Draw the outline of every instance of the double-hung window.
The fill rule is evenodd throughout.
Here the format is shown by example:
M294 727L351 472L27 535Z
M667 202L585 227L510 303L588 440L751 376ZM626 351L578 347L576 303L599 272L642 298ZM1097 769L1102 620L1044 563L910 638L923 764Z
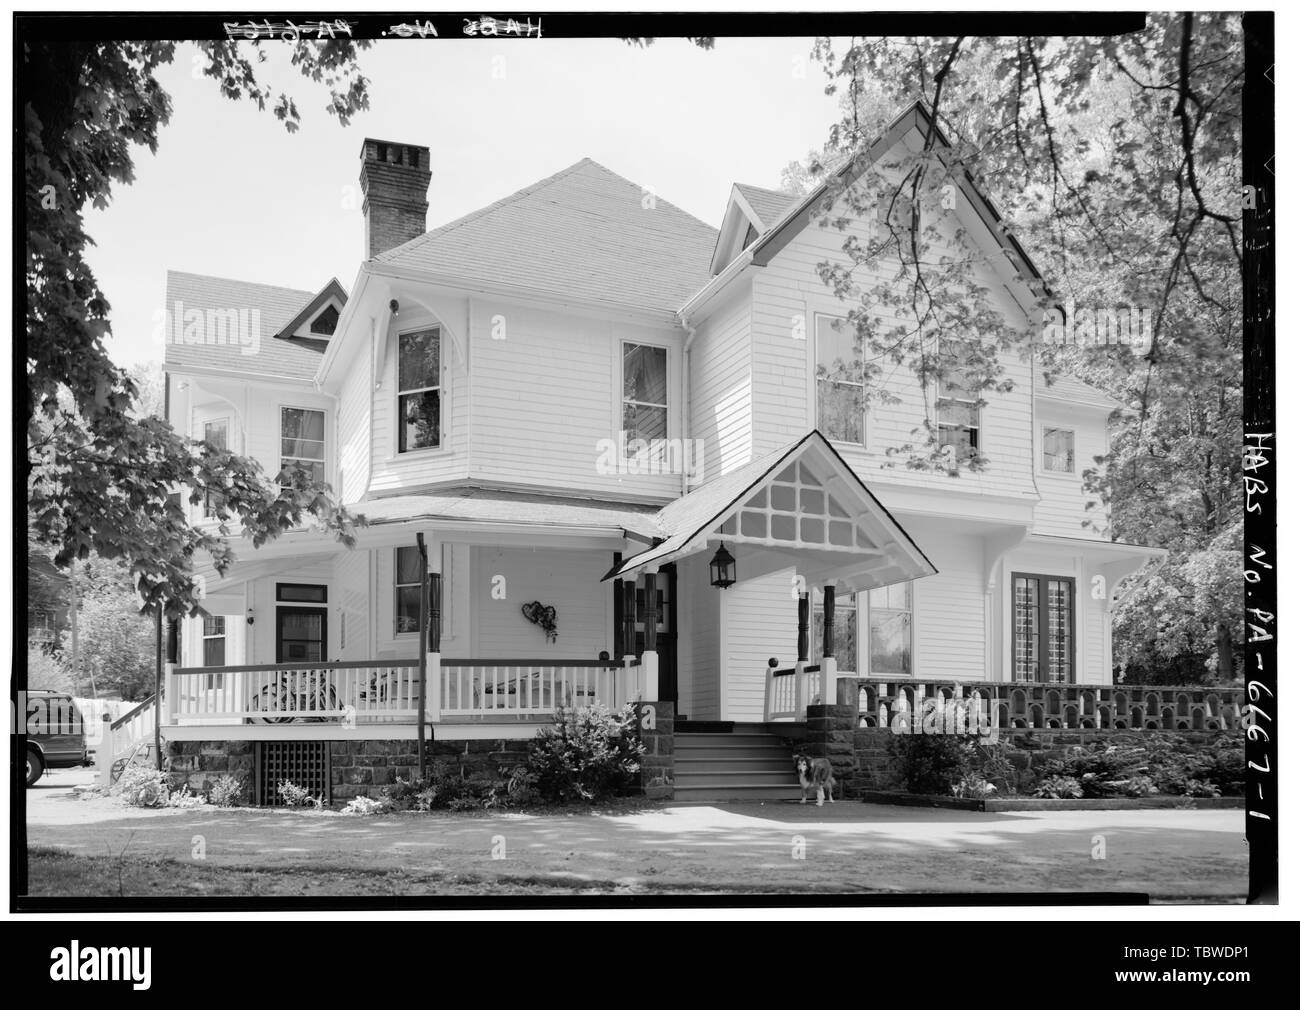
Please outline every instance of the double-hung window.
M913 673L913 622L912 589L910 582L904 582L871 590L868 594L868 670L872 677L910 677Z
M224 418L207 421L204 425L204 441L221 450L227 450L229 446L229 420ZM220 509L224 502L224 496L214 491L208 491L205 497L203 514L204 518L212 518L217 517Z
M304 470L317 484L325 481L325 412L318 410L289 407L281 407L281 444L280 463L282 471Z
M203 666L226 666L226 618L222 616L209 616L203 618ZM224 673L208 673L206 677L206 688L210 690L223 688Z
M1013 679L1017 681L1067 683L1073 681L1074 665L1074 606L1075 584L1074 578L1021 573L1012 573L1013 638Z
M855 330L845 319L816 314L814 330L816 365L817 426L829 440L863 445L865 440L865 393L864 368Z
M421 587L425 570L417 547L399 547L394 550L395 573L394 577L395 607L395 634L418 633L420 622Z
M1054 427L1044 427L1042 435L1042 469L1047 472L1072 474L1075 470L1074 441L1074 434L1072 430Z
M632 445L638 441L652 445L657 439L661 448L668 436L668 373L666 348L624 342L622 346L623 361L622 424L625 456L633 456L646 449L640 445Z
M399 454L441 445L441 395L440 328L433 327L414 332L400 334L398 338L397 393L398 427L397 437Z
M857 596L836 596L832 644L838 672L856 672L858 635L857 620ZM812 651L819 654L823 646L825 611L823 603L818 599L813 603L811 620L813 636Z

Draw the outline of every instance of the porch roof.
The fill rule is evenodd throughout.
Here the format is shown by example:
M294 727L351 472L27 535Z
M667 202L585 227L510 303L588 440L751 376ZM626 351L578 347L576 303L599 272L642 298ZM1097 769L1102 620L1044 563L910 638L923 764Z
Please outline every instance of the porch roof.
M769 548L806 553L825 565L829 555L840 553L833 568L840 571L852 567L854 557L882 559L874 567L893 571L881 584L933 575L938 571L905 530L817 429L812 430L798 441L713 480L661 509L656 519L668 534L662 542L624 560L604 577L607 581L652 565L665 564L705 548L711 540L756 544ZM776 535L775 521L767 535L757 538L746 534L738 515L749 507L772 514L783 510L752 505L754 500L796 467L804 474L811 465L823 476L820 487L829 498L824 516L806 510L802 500L788 512L798 532L788 540ZM804 518L851 526L847 542L836 542L828 530L823 541L808 543L801 530Z
M664 531L656 519L656 506L569 498L467 487L417 494L372 499L350 507L365 516L371 526L431 520L455 520L486 524L523 524L546 527L605 529L632 534L636 539L653 540L664 537Z

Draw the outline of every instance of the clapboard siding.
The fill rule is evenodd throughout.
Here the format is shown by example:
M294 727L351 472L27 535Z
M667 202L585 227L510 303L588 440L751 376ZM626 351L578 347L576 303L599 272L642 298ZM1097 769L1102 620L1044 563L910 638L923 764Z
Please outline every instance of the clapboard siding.
M393 494L409 488L462 478L467 475L469 428L469 375L464 353L457 349L452 338L445 332L441 340L442 374L441 378L442 446L402 454L397 451L397 339L387 341L384 357L375 380L377 387L371 396L371 470L370 493L375 494ZM439 324L439 320L420 308L403 309L399 332L412 332ZM457 327L466 310L465 300L448 302L456 316L448 325Z
M375 654L372 640L370 597L371 552L353 549L335 556L332 577L332 592L330 603L329 635L336 649L332 657L342 660L358 660L372 658Z
M978 537L945 535L935 532L932 526L908 523L909 531L939 570L937 574L913 582L914 644L914 672L922 680L977 680L985 678L986 627L982 540Z
M748 462L752 456L751 429L754 405L751 384L750 299L748 290L742 287L731 299L699 323L690 352L690 392L692 437L703 440L703 479L708 480Z
M472 379L473 423L471 433L472 472L475 479L640 499L671 499L681 493L682 475L601 472L602 446L617 438L621 424L622 342L662 345L669 349L669 437L680 437L680 332L511 305L475 301L472 330Z
M1107 453L1107 434L1104 414L1096 410L1071 410L1068 405L1039 397L1036 411L1035 454L1036 481L1041 498L1035 509L1034 524L1036 532L1070 537L1103 538L1106 525L1105 515L1099 502L1085 492L1082 476L1083 470L1097 467L1094 459ZM1073 430L1075 434L1075 472L1071 475L1042 470L1042 432L1045 427L1058 427Z
M721 718L720 709L721 606L720 593L708 584L707 557L698 554L681 561L678 566L679 676L679 695L682 699L682 710L696 720Z
M612 650L612 590L600 580L609 567L609 554L597 551L516 549L476 547L472 548L473 579L471 603L472 647L467 656L512 659L597 659L600 652ZM557 640L549 643L542 629L525 618L520 608L535 600L557 610ZM501 587L494 597L493 585Z
M726 711L724 718L737 721L762 721L764 717L764 701L768 659L775 656L781 666L793 665L797 642L797 604L792 594L792 568L737 583L726 592Z
M338 453L339 489L342 500L346 503L359 502L367 495L370 476L373 431L370 410L373 385L371 374L373 366L367 347L363 346L353 357L340 389L338 408Z

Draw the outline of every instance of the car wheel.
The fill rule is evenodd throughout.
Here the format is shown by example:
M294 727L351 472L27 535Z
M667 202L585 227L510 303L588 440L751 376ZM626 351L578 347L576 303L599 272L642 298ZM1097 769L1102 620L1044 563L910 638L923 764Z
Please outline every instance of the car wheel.
M44 771L44 763L39 753L29 749L27 752L26 771L26 785L29 787L36 783L40 778Z

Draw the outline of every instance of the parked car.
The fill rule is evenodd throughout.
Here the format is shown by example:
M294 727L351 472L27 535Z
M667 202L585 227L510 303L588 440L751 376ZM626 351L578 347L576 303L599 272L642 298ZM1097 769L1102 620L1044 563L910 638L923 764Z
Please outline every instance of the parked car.
M71 695L55 691L31 690L26 692L26 784L29 788L49 769L80 767L90 763L83 717Z

